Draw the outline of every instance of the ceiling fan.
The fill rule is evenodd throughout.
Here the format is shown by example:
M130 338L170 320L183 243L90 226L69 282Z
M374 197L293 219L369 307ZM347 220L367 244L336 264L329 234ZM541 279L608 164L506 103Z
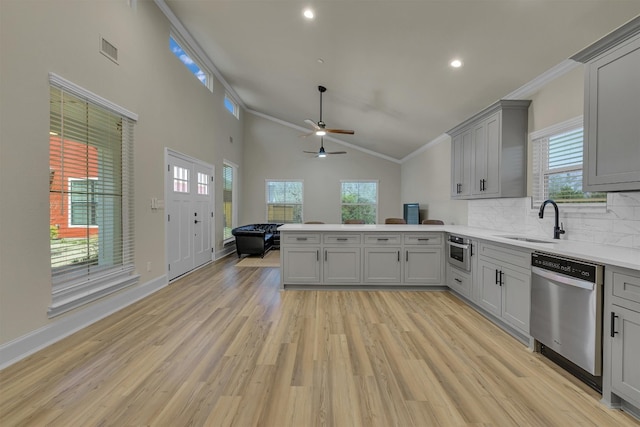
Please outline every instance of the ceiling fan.
M329 152L325 151L323 144L323 137L321 137L321 146L318 152L310 151L303 151L306 153L315 154L315 157L323 158L327 156L327 155L340 154L345 154L348 152L344 151L339 151Z
M308 134L300 135L303 137L311 136L312 135L323 136L328 133L345 134L353 135L355 131L351 130L335 129L326 128L326 124L322 121L322 95L327 89L323 86L317 86L320 93L320 118L318 122L308 119L305 120L305 123L309 124L314 130Z

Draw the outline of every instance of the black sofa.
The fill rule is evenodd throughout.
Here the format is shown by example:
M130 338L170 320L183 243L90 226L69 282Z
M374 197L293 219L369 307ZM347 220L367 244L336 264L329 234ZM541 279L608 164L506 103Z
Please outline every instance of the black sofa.
M264 256L267 251L271 249L280 249L280 236L277 228L283 224L268 223L266 224L252 224L246 225L232 229L232 233L235 237L237 254L239 258L244 254Z

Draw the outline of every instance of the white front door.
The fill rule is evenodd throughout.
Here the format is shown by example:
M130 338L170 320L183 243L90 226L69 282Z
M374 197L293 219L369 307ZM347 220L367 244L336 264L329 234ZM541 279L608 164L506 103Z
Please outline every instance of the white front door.
M166 193L167 251L168 277L171 280L188 272L212 259L212 244L213 182L213 167L189 158L167 151L166 188Z

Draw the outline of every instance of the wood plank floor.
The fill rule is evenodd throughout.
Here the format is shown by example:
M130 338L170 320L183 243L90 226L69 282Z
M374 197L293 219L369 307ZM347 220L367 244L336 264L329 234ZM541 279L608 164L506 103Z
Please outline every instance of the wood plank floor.
M229 257L201 269L149 297L73 335L0 372L0 426L16 426L340 426L639 426L639 422L620 411L608 409L599 403L599 395L516 341L448 292L280 291L278 268L236 268L237 258Z

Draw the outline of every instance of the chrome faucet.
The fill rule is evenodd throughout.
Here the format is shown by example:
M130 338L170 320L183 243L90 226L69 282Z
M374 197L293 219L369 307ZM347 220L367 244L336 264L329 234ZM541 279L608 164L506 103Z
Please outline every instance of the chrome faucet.
M566 234L562 224L559 225L559 210L557 204L553 200L549 199L544 201L540 208L539 213L539 218L543 219L544 215L544 209L547 204L552 204L554 208L555 212L554 238L555 239L559 239L561 234Z

